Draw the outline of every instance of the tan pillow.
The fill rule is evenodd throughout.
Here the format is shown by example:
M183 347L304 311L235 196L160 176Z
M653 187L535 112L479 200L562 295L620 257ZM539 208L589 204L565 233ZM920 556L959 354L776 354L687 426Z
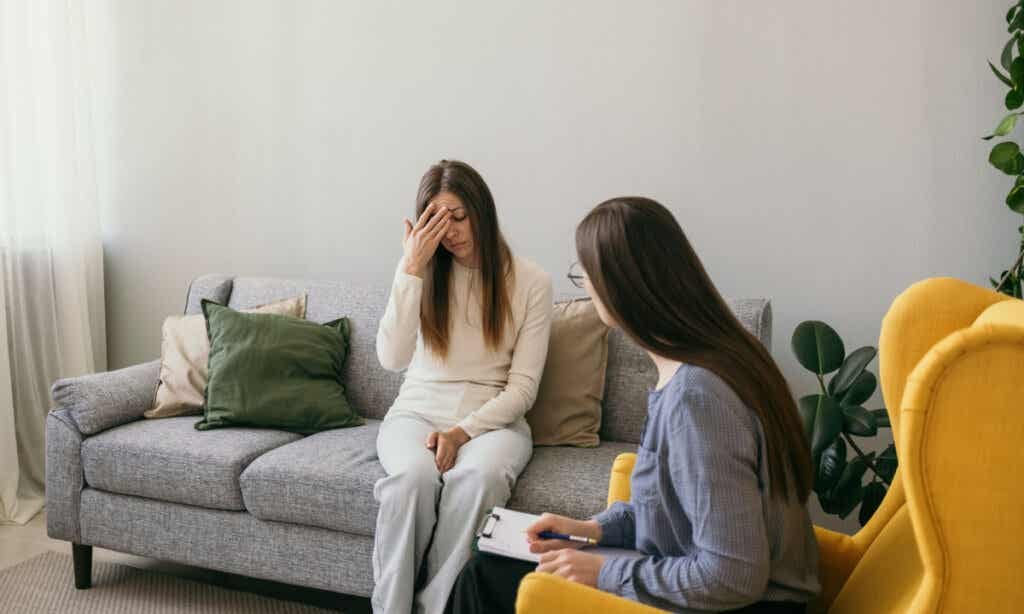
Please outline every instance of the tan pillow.
M204 394L208 378L207 364L210 348L205 318L201 314L168 317L163 324L160 380L157 390L155 407L143 413L146 418L161 418L202 413ZM297 296L242 311L248 313L268 313L305 318L307 295Z
M599 433L608 351L608 328L602 323L592 302L588 299L579 299L566 303L557 303L554 307L549 349L535 404L526 415L532 430L535 445L569 445L583 447L599 446Z

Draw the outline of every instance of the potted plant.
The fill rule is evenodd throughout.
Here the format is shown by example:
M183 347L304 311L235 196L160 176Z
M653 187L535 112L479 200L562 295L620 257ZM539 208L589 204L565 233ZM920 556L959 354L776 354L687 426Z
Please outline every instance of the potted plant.
M889 428L890 424L886 408L868 410L863 407L877 389L877 377L867 368L877 355L877 348L866 346L857 349L847 355L842 339L832 327L822 321L805 321L795 329L792 338L792 348L800 364L816 375L820 392L800 397L798 407L810 446L815 474L814 490L824 512L845 518L860 505L859 520L862 526L868 521L883 499L890 486L898 464L895 447L892 443L881 453L865 453L855 439L875 436L880 428Z

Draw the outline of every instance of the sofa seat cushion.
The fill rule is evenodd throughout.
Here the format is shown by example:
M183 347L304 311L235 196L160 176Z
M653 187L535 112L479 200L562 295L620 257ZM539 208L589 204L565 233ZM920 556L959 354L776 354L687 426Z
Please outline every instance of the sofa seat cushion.
M359 535L373 536L378 508L373 495L374 483L385 476L376 454L376 438L380 421L368 419L363 426L323 431L276 449L256 459L240 476L240 483L246 509L259 519L320 527Z
M587 519L606 508L609 481L614 460L621 453L636 452L636 444L603 441L597 448L555 447L539 447L534 449L533 457L518 480L507 508L536 514L547 512L564 515L572 518Z
M302 435L269 429L241 428L227 428L202 432L195 429L195 415L132 422L85 439L81 446L83 466L86 482L94 488L110 492L223 510L244 510L244 505L239 483L239 475L257 457L280 446L300 439Z

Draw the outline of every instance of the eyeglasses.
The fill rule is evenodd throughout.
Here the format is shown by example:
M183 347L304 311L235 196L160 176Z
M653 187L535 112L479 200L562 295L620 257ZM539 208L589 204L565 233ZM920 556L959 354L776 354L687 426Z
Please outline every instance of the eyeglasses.
M585 288L584 284L586 277L583 272L582 267L579 262L574 262L570 267L567 277L574 286L581 289Z

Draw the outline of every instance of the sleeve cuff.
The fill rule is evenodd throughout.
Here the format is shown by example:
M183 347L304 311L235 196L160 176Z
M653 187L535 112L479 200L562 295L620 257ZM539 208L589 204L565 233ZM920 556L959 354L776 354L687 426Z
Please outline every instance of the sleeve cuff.
M610 507L593 517L599 524L602 532L600 545L609 546L620 546L624 543L625 533L623 525L627 520L626 514L619 503L615 503Z
M474 439L485 432L487 430L480 426L477 420L471 414L455 425L464 431L472 439Z

